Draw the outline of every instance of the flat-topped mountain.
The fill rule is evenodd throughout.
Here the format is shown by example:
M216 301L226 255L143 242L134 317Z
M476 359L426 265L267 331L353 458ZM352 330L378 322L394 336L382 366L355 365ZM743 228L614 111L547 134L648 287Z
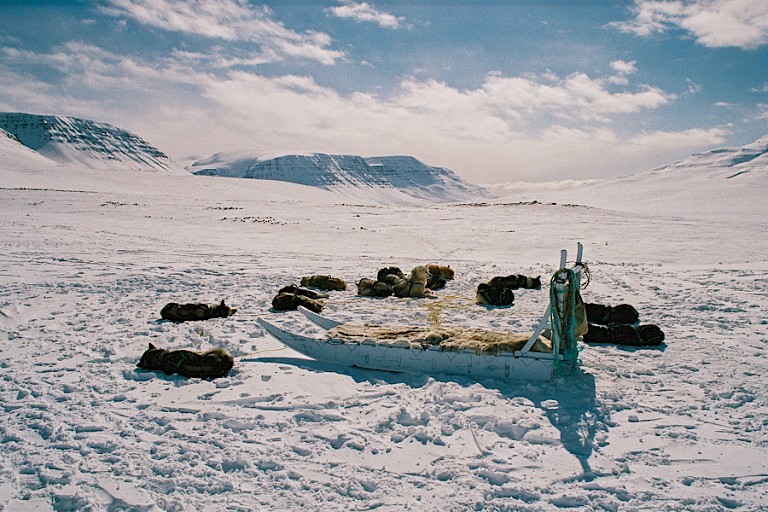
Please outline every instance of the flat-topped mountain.
M355 197L367 197L397 203L401 202L410 203L421 200L432 202L449 202L486 200L492 197L484 188L465 182L450 170L440 167L429 166L410 156L365 157L354 155L340 155L320 153L272 154L249 152L218 153L208 158L195 162L189 169L196 174L283 181L341 191Z
M94 169L154 171L164 173L181 174L185 171L173 162L168 156L138 136L127 131L105 123L65 116L46 115L0 112L0 128L11 134L25 146L54 161L67 165Z

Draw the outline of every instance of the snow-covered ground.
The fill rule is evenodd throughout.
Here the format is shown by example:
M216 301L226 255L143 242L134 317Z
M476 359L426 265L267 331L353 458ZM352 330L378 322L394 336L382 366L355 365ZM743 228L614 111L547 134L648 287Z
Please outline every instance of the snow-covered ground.
M290 183L135 172L105 173L19 159L0 163L0 510L307 510L540 511L544 510L671 511L764 510L768 505L768 319L768 210L759 199L766 189L744 188L728 214L714 208L705 216L637 207L642 198L657 202L658 183L638 179L631 182L632 209L590 207L577 191L558 204L520 204L510 198L497 204L384 206ZM296 312L271 312L271 299L279 288L312 273L344 277L351 289L332 293L323 312L340 320L421 324L438 312L442 323L529 331L546 306L547 289L519 291L513 308L488 309L474 305L475 286L493 276L514 273L547 276L556 269L561 247L573 251L582 240L592 280L582 294L587 302L635 304L644 323L657 323L666 332L666 344L650 350L591 345L582 351L582 374L544 383L475 381L438 375L407 375L340 367L311 361L280 345L256 324L259 315L307 335L318 331ZM431 262L451 265L457 276L434 300L356 297L354 282L392 264L405 269ZM206 381L137 370L136 363L149 342L163 347L199 349L222 346L235 356L236 366L225 379ZM177 324L160 321L160 309L166 302L217 302L223 298L240 311L232 318Z

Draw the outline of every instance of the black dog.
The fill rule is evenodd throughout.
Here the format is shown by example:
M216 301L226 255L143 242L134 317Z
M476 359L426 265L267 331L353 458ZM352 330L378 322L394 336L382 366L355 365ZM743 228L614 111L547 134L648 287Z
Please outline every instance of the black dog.
M651 324L637 326L633 325L614 323L603 326L589 323L587 332L582 338L585 343L605 343L630 346L655 346L660 344L666 338L663 332L658 326Z
M161 311L161 317L166 320L177 322L191 321L196 320L205 320L213 318L225 318L236 313L237 309L227 306L223 299L220 304L214 305L195 303L182 304L176 303L169 303L164 306Z
M492 286L505 287L513 290L518 289L541 289L541 276L531 277L518 274L517 275L501 276L494 277L487 283Z
M482 283L478 285L476 296L476 301L478 305L497 306L508 306L513 304L514 300L514 294L511 288L502 286L497 286L487 283Z
M219 378L227 374L234 364L232 356L225 350L221 348L216 348L202 353L185 350L171 350L159 349L149 342L149 346L140 359L136 367L148 370L161 371L168 375L175 373L188 378Z
M639 320L639 313L634 307L628 304L620 304L614 307L598 304L585 303L586 313L589 323L602 325L615 324L636 324Z

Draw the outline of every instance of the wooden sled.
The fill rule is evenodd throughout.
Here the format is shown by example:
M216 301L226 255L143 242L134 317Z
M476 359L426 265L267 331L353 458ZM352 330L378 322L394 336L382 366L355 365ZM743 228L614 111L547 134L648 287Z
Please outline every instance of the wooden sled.
M304 355L320 361L349 366L397 372L457 375L480 379L548 381L553 379L559 370L574 370L578 364L576 325L576 310L581 301L571 300L579 292L582 269L582 247L579 243L577 261L571 269L566 269L567 252L562 250L560 269L553 276L551 283L550 303L533 333L514 350L497 350L491 353L476 349L461 349L460 343L447 350L444 345L405 343L397 339L356 338L352 341L333 336L335 331L347 325L300 307L299 311L311 321L326 331L326 337L318 339L291 332L260 318L258 322L268 333L287 346ZM550 333L547 351L542 351L542 333L546 328ZM404 330L427 331L424 327L394 329L398 337Z

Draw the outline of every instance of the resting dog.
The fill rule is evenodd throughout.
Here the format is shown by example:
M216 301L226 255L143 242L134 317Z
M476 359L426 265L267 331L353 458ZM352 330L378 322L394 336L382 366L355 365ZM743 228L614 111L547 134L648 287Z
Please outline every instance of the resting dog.
M391 285L384 281L376 281L367 278L363 278L356 283L358 290L358 295L366 297L377 297L382 298L387 297L393 294L393 290Z
M177 322L191 321L196 320L205 320L213 318L224 318L234 315L237 310L226 305L223 299L219 305L212 305L197 303L189 303L185 304L173 303L169 303L164 306L161 311L161 317L166 320Z
M314 299L306 296L300 293L292 293L280 292L272 299L272 305L275 310L280 311L296 310L298 306L302 306L316 313L320 313L324 307L324 303L320 300Z
M513 304L515 297L511 288L500 286L496 286L486 283L482 283L477 286L476 299L477 304L487 306L508 306Z
M589 303L585 303L586 315L590 324L608 325L609 324L636 324L639 320L639 313L632 305L626 304L620 304L616 306L612 306Z
M432 290L442 289L446 285L448 280L454 280L454 270L449 266L443 266L435 264L431 264L426 266L431 274L427 287Z
M394 295L401 298L412 297L416 298L433 297L432 291L428 289L427 284L431 275L426 266L417 266L412 271L410 277L399 279L393 286Z
M315 288L326 291L342 291L346 290L347 286L346 282L343 279L326 275L314 275L310 276L306 276L301 278L301 286Z
M498 286L508 288L513 290L518 289L541 289L541 276L531 277L518 274L517 275L501 276L494 277L487 283L493 286Z
M602 343L633 346L656 346L662 343L665 338L664 332L657 326L653 324L637 325L614 323L606 325L599 325L590 323L587 331L582 338L585 343Z
M225 350L221 348L215 348L202 353L186 350L167 350L157 348L150 342L149 346L140 359L136 367L147 370L161 371L168 375L176 373L188 378L216 378L223 377L234 366L234 361L231 355Z

